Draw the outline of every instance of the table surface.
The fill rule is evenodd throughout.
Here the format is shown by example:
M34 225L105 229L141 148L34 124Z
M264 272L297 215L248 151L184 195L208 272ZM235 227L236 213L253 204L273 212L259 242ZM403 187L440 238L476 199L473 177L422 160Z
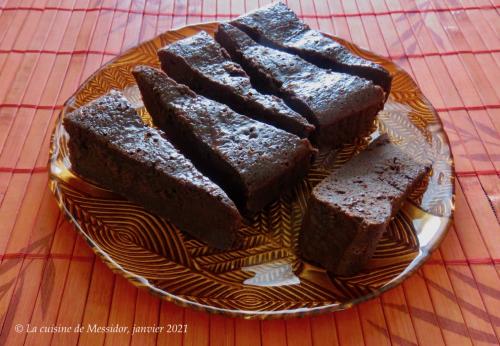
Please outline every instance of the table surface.
M421 269L401 285L377 298L346 311L299 319L264 321L234 319L186 309L164 302L133 286L102 264L61 214L47 185L47 163L50 132L62 104L92 72L121 52L168 29L198 22L228 19L269 2L260 0L219 1L211 0L164 1L154 0L0 0L0 345L30 344L35 345L163 344L168 345L385 345L439 345L498 344L500 339L500 185L499 181L500 167L500 2L496 0L458 0L438 1L424 0L288 1L289 5L312 27L344 38L394 60L412 75L438 111L451 142L457 172L455 221L441 247ZM114 326L188 324L188 333L70 333L42 331L44 327L79 325Z

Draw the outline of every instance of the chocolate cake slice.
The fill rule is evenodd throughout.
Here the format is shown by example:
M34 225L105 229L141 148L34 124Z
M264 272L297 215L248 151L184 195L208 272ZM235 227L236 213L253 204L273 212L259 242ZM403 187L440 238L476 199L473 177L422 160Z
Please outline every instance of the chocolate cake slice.
M179 84L162 72L150 67L140 66L133 71L146 106L153 119L155 125L164 130L172 142L203 172L223 188L245 214L253 214L278 197L284 190L288 190L306 175L314 150L307 139L302 139L289 133L235 112L225 105L196 94L186 86Z
M372 256L378 242L391 219L399 210L407 196L423 178L430 168L430 164L418 163L391 142L387 136L383 135L373 142L369 147L326 178L315 187L309 200L308 207L304 220L300 237L300 246L303 257L321 265L332 273L338 275L353 275L362 270Z
M242 68L231 60L227 52L210 36L205 32L201 32L195 35L168 45L157 52L159 56L163 70L172 78L178 82L189 86L193 91L222 103L229 105L235 111L260 121L262 121L302 137L307 137L315 128L304 117L292 110L280 99L275 96L261 94L251 86L250 80Z
M242 224L242 219L235 205L221 189L196 169L194 165L172 146L164 136L163 132L146 126L142 123L135 110L119 91L112 92L67 115L64 121L64 126L69 135L69 147L72 169L78 174L122 195L153 213L166 218L183 230L211 246L223 249L231 247L236 237L236 232Z
M337 42L312 29L297 17L295 13L282 2L279 2L256 10L240 17L230 22L248 34L259 43L295 54L318 66L340 72L356 75L365 78L382 87L388 97L391 87L392 77L388 71L381 66L351 53L348 49Z
M305 116L316 128L311 140L321 147L339 146L359 136L367 134L373 126L375 117L379 110L383 108L384 96L382 89L366 79L341 73L334 72L320 68L295 55L266 47L258 44L242 31L232 25L223 23L219 27L215 39L229 52L233 59L240 63L251 78L253 85L266 92L272 93L284 99L290 107Z

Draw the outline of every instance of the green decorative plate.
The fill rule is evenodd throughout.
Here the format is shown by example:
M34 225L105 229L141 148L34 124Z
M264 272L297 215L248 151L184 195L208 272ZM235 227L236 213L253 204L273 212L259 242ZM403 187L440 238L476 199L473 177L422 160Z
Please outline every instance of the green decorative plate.
M136 286L145 288L155 295L183 306L245 318L271 318L303 315L344 309L376 296L400 283L421 265L442 240L450 224L454 206L453 163L447 138L437 115L409 75L390 61L334 37L358 55L383 65L394 75L391 95L378 118L376 131L368 138L362 138L336 151L321 152L308 175L292 192L282 197L252 219L240 231L243 241L237 249L229 251L215 250L181 232L167 221L149 213L120 196L91 184L73 173L67 147L67 136L61 124L65 114L114 89L120 89L137 108L146 124L151 122L130 72L137 64L159 66L155 51L166 44L204 30L211 34L216 30L218 23L208 23L169 31L124 53L93 74L65 104L54 129L49 166L50 186L61 208L92 248L112 270L121 274ZM364 147L381 133L388 133L393 140L417 159L431 158L434 162L432 171L391 223L366 271L353 277L331 277L323 270L297 258L297 240L308 197L314 185Z

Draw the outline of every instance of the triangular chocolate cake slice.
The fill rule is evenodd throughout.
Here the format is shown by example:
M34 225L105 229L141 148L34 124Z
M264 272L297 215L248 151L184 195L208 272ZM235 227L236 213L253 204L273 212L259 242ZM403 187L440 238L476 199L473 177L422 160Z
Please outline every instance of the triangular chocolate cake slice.
M306 117L316 128L312 141L322 147L338 147L360 136L367 135L374 125L375 117L384 104L384 97L382 89L366 79L342 73L338 73L323 69L308 62L296 55L263 46L257 43L241 30L229 24L221 23L216 34L216 39L230 54L234 60L240 63L251 78L252 84L266 92L272 93L282 98L295 110Z
M144 125L132 105L117 90L111 92L67 115L64 120L64 126L69 135L69 147L72 169L77 173L109 189L142 206L147 210L169 220L181 229L211 246L223 249L231 247L236 237L236 232L242 224L242 219L236 207L223 190L196 169L194 165L169 143L162 131Z
M295 13L282 2L278 2L256 10L233 20L229 22L249 34L257 42L298 55L304 59L321 67L329 68L335 71L356 75L370 80L383 88L387 97L391 89L392 77L389 72L380 65L360 57L352 53L346 48L337 42L312 29L297 17Z
M288 107L282 100L275 96L262 94L253 88L245 71L236 63L231 60L228 53L211 37L204 31L190 37L175 42L160 49L158 53L163 69L169 76L178 82L187 85L194 91L202 95L228 105L234 110L257 120L262 121L302 137L308 137L315 128L305 118Z
M378 242L392 218L398 212L408 195L418 184L430 169L430 163L419 163L391 141L386 134L372 142L369 147L332 173L314 188L308 203L308 207L304 220L300 237L301 252L306 259L316 262L336 275L351 275L357 273L363 269L374 252Z
M305 176L309 167L314 150L307 140L235 112L227 106L196 94L186 86L179 84L159 70L150 67L142 66L136 68L133 72L147 108L153 119L155 125L164 130L176 147L195 163L199 169L222 187L245 214L251 214L260 210L269 203L277 199L282 192L289 189Z

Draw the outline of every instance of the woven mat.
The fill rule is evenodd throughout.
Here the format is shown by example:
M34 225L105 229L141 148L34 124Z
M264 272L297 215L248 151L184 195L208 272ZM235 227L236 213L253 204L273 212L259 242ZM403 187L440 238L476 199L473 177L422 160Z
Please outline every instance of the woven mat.
M394 60L411 74L437 109L451 141L457 171L455 223L441 247L420 271L396 288L378 298L343 312L302 319L266 321L250 321L228 318L176 307L137 289L103 265L62 216L47 186L47 162L50 131L61 105L87 76L122 51L171 28L197 22L228 19L268 2L260 0L219 1L97 0L0 0L0 345L35 344L73 345L127 344L202 345L418 345L439 345L498 344L500 335L500 135L500 2L496 0L409 0L289 1L289 5L313 27L339 36ZM125 333L101 333L27 332L28 327L89 325L114 326L188 324L188 333L148 333L132 335Z

